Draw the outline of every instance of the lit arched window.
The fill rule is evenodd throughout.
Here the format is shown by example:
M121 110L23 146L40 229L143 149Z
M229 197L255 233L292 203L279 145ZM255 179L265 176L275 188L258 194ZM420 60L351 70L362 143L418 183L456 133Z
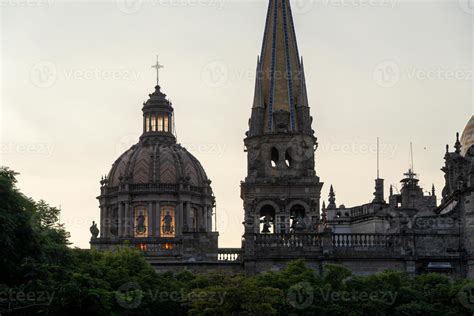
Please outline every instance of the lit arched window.
M148 132L150 131L150 116L147 114L145 118L145 131Z
M163 117L164 116L160 115L158 117L158 131L161 132L163 131Z
M175 210L173 206L165 206L161 208L161 210L160 233L161 237L175 237L176 229L175 230L176 225L175 220Z
M155 132L157 130L156 127L156 119L155 115L152 115L151 120L151 131Z
M147 211L145 207L143 206L138 206L134 208L134 236L137 237L147 237L148 235L148 222Z
M164 129L162 129L166 132L170 131L169 130L169 119L168 115L165 115L164 118Z

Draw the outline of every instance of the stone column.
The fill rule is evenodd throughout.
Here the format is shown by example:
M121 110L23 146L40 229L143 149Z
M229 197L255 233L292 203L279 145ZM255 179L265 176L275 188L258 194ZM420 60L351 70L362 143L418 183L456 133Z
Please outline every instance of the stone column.
M105 208L104 206L100 206L100 237L105 237L105 220L106 216L105 212Z
M212 206L208 206L207 209L207 215L208 223L207 230L208 232L212 232Z
M191 216L191 203L189 202L186 203L185 220L185 227L186 231L191 231L195 228L192 227Z
M152 232L153 222L153 211L152 206L153 208L152 202L148 202L148 207L147 212L148 210L147 217L147 234L149 237L153 236L153 230Z
M128 202L125 203L124 214L124 236L127 237L131 237L131 227L132 219L130 210L130 206Z
M176 233L177 235L181 235L182 234L183 218L183 202L179 202L178 205L176 219Z
M119 209L118 213L119 221L118 233L118 237L124 237L125 234L124 233L125 223L126 225L125 220L124 208L123 203L119 202Z
M208 221L207 214L207 206L203 206L201 210L202 216L202 221L203 219L201 227L205 230L203 231L207 231L207 225Z
M156 210L155 215L155 225L154 223L155 229L155 236L158 237L160 236L161 228L161 209L160 202L156 202L155 206Z

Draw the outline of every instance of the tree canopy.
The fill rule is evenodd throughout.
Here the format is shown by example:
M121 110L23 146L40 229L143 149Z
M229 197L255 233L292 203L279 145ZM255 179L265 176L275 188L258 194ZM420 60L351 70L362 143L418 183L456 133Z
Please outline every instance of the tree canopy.
M256 276L232 275L219 273L195 274L185 270L179 273L156 273L140 252L128 249L108 252L71 248L68 241L69 235L59 221L59 210L43 201L35 201L23 195L16 187L16 173L7 168L0 168L0 284L0 314L25 315L37 314L44 315L84 314L91 315L321 315L472 315L474 311L474 282L466 280L451 281L447 277L436 274L425 274L412 278L401 272L388 271L370 276L354 276L346 267L326 264L321 275L302 260L292 262L282 271L265 273Z

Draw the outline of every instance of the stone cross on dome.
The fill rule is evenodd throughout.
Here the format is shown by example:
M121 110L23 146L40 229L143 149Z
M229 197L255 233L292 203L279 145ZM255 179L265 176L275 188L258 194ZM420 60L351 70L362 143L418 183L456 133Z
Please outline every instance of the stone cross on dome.
M157 73L157 78L156 76L157 84L158 86L159 84L159 73L160 69L164 68L164 66L159 63L159 59L157 54L156 59L157 57L156 62L156 64L152 65L151 68L155 68Z

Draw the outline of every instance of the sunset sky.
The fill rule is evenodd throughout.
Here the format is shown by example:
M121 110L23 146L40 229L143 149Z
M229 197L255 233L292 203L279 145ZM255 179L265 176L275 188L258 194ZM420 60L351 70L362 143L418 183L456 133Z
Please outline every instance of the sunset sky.
M190 0L116 1L93 2L49 0L1 1L1 50L0 163L20 173L18 187L27 195L62 208L61 221L71 233L74 246L88 248L90 223L99 219L98 196L101 176L107 174L115 159L138 140L142 130L142 103L154 89L156 72L150 67L158 54L165 67L160 74L162 88L174 104L178 141L200 160L211 180L217 202L219 241L221 247L238 247L243 233L243 211L239 185L246 175L246 160L243 143L252 104L256 62L261 46L267 1ZM354 206L372 200L376 173L376 137L381 139L381 175L385 180L386 196L390 183L400 188L399 181L410 166L409 145L413 141L415 169L426 192L435 184L439 199L443 184L442 166L446 143L454 144L456 132L461 132L473 113L473 31L474 3L468 0L418 1L374 0L293 0L292 5L300 53L304 59L309 98L319 148L316 153L316 171L324 183L322 200L326 200L330 184L334 185L338 205Z

